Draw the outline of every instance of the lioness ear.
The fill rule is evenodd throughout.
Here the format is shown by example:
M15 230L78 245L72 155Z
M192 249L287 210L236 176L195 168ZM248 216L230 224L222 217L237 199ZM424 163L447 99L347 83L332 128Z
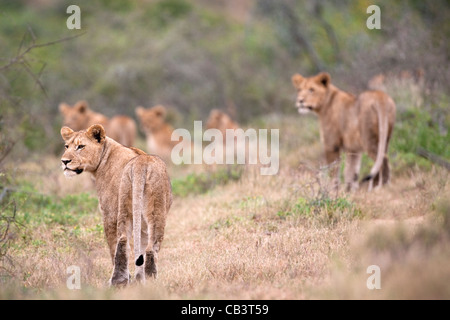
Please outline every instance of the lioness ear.
M165 117L167 112L165 107L161 105L158 105L152 108L155 112L156 116L163 117Z
M220 111L217 109L213 109L210 111L209 118L216 118L220 116Z
M293 85L295 88L299 88L301 84L304 80L304 78L299 74L294 74L292 77L292 81Z
M63 102L59 104L59 109L60 113L65 113L69 108L70 110L70 106L67 103Z
M62 127L60 132L63 139L63 140L68 141L73 134L75 132L70 128L66 126Z
M316 76L317 82L321 84L327 88L331 80L331 78L329 74L325 72L321 72Z
M97 141L98 143L102 143L105 141L106 137L105 130L102 125L98 124L94 124L87 129L86 133L88 137L92 139Z
M84 113L88 110L89 106L87 102L83 100L81 100L76 103L74 107L77 109L78 109L79 113Z
M140 118L142 117L145 111L145 108L141 107L143 106L138 106L135 110L136 115Z

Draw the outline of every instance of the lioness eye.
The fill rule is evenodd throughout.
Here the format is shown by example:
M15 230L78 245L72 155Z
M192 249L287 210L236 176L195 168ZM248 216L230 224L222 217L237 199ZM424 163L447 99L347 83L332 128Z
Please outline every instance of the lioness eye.
M84 145L78 145L76 149L77 150L81 150L86 146Z
M315 89L311 88L310 87L309 92L313 93L311 92L314 92L314 90Z
M65 149L68 149L69 146L67 145L65 145Z

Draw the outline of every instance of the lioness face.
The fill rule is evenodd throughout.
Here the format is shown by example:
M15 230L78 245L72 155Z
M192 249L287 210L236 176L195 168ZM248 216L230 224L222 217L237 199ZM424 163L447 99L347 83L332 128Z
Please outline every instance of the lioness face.
M210 115L207 124L207 128L219 128L221 124L222 120L222 113L218 110L212 110L210 113Z
M229 115L228 115L222 111L216 109L212 109L214 110L211 110L210 115L207 122L207 128L210 129L212 128L221 130L224 134L225 133L227 129L237 129L238 125L231 119Z
M292 82L294 86L297 90L297 96L295 105L299 113L303 114L308 113L312 111L318 113L326 98L327 93L330 80L330 76L326 73L319 73L318 75L308 78L304 78L299 74L295 74L292 78Z
M159 105L146 110L142 107L137 107L135 111L140 123L142 130L147 133L153 133L159 129L165 122L166 111L165 107Z
M63 121L64 125L69 127L76 131L78 131L86 128L85 126L88 121L88 108L87 102L83 101L79 101L72 107L64 102L59 105L59 111L63 117Z
M106 137L104 128L100 125L97 124L90 127L86 130L76 132L68 127L63 127L61 130L61 135L65 142L65 151L61 159L62 164L62 168L66 177L72 177L82 173L83 171L93 172L97 169L100 162Z

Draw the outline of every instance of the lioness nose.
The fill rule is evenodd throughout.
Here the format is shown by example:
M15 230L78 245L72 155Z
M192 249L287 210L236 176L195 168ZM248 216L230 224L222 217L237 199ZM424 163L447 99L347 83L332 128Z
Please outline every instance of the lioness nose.
M64 159L61 160L64 165L66 165L72 161L70 160L62 160Z

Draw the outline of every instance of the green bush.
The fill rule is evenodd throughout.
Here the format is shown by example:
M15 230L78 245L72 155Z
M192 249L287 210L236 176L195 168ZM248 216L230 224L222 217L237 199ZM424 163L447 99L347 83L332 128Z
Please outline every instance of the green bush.
M430 112L419 108L412 108L399 115L397 121L390 146L390 153L394 156L395 170L400 171L405 168L416 166L416 165L423 169L430 169L430 162L420 157L417 153L418 148L422 148L443 158L450 159L450 132L445 124L447 132L443 133L437 122L433 120Z

